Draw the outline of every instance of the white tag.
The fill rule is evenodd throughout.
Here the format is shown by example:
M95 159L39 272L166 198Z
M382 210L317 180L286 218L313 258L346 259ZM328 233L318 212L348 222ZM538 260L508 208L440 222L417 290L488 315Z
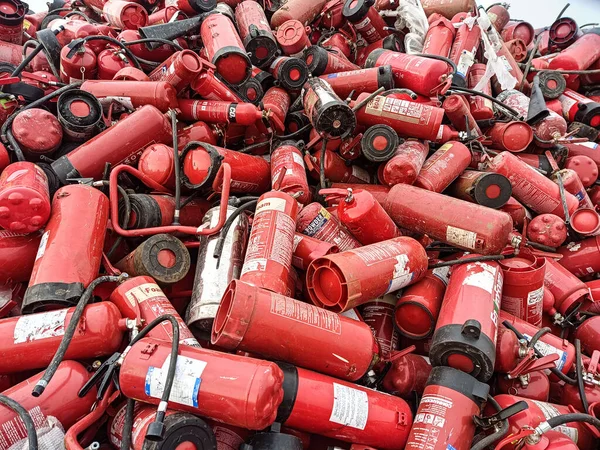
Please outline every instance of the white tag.
M366 426L368 417L368 396L366 392L343 385L337 383L333 383L334 397L332 412L329 421L357 429L364 430Z
M208 363L203 361L194 359L179 355L177 359L175 375L170 395L168 400L173 402L194 407L198 407L198 397L201 381L201 376ZM145 392L148 396L160 399L164 391L164 386L169 366L170 358L170 353L161 368L149 366L145 381Z
M67 313L67 309L63 309L44 313L21 316L16 323L13 334L14 344L18 344L54 337L63 336L65 331L65 320Z
M446 232L446 240L448 243L457 245L464 248L474 250L476 242L477 237L477 233L448 225Z
M255 211L255 215L263 211L273 210L278 211L285 211L286 202L284 199L276 198L269 198L261 201L257 206Z
M42 257L44 255L46 248L49 236L50 231L45 231L41 238L35 260L36 261Z

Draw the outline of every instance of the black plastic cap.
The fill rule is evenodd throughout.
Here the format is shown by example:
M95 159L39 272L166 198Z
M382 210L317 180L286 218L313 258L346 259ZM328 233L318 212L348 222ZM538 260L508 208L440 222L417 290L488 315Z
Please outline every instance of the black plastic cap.
M191 7L197 12L201 14L206 13L211 11L215 8L217 4L217 0L188 0Z
M573 136L586 138L590 141L596 141L600 135L600 131L595 128L583 123L579 122L571 122L568 127L568 133L576 132Z
M395 85L392 68L389 64L384 66L377 67L378 71L377 75L378 81L378 87L383 87L385 91L395 88Z
M180 162L182 170L183 168L183 163L188 152L200 148L207 152L209 155L211 163L209 169L208 167L207 175L203 182L196 184L191 183L183 170L180 172L181 180L186 187L191 190L202 189L210 189L213 181L219 171L224 158L212 145L205 143L196 141L192 141L185 146L181 153L181 160Z
M246 82L236 88L238 92L242 97L243 99L252 104L259 105L264 95L264 91L262 86L258 80L254 78L249 78Z
M285 61L278 65L277 70L276 77L279 83L284 89L293 90L300 90L307 80L309 75L309 69L306 63L301 59L293 57L289 57Z
M255 450L303 450L303 443L298 437L288 434L267 432L265 433L259 433L249 438L245 447L244 448Z
M194 445L197 450L217 450L217 441L214 433L211 427L202 419L193 415L185 413L177 413L166 416L164 422L164 438L159 442L149 442L143 446L145 450L171 450L176 449L181 443L189 443Z
M346 19L352 23L358 23L368 14L370 7L374 4L374 0L346 0L342 10L342 14Z
M273 34L264 30L260 30L251 25L251 29L254 27L253 32L247 35L243 42L245 48L250 55L250 60L254 66L261 68L268 67L269 63L276 57L278 48L277 42L274 37Z
M295 111L287 114L285 123L286 129L287 134L295 132L299 130L305 126L309 124L309 120L303 112L299 111Z
M234 84L241 84L248 80L252 71L252 64L248 55L243 50L236 46L226 46L219 49L213 56L211 63L216 66L218 71L219 61L225 58L227 58L233 55L238 55L243 60L243 64L239 68L239 70L244 72L241 81L235 82L228 78L229 74L220 72L219 74L226 82Z
M379 124L377 125L373 125L364 132L361 142L362 154L370 161L378 163L385 162L392 158L400 142L400 140L396 132L388 125Z
M24 3L18 0L2 0L5 4L7 3L11 5L15 11L11 13L0 11L0 25L11 27L18 27L22 25L25 15L27 12L28 6Z
M64 185L68 184L69 179L81 178L81 174L77 171L68 158L68 155L62 156L51 164L51 168L58 177L61 183Z
M355 114L351 108L345 102L337 101L320 106L319 110L316 116L316 121L313 114L313 126L318 133L325 138L330 139L343 139L353 133L356 127L357 122Z
M163 422L153 421L148 427L145 435L145 439L149 441L154 442L162 441L164 434L165 430L165 426Z
M186 276L190 268L191 262L189 251L181 241L175 237L167 234L157 234L149 238L145 241L135 250L134 263L135 269L138 275L147 275L152 277L160 284L172 284L178 282ZM160 260L160 252L164 250L169 250L176 260L173 265L169 267L163 265Z
M382 45L382 49L385 49L398 52L404 52L404 41L395 34L390 34L383 39Z
M282 371L284 375L284 380L282 385L283 393L283 399L278 409L277 417L276 417L275 422L284 423L288 419L292 412L296 400L298 389L299 381L297 368L293 365L285 362L276 362L276 363Z
M452 76L452 86L460 87L464 88L467 87L467 81L466 77L461 76L460 74L454 73Z
M151 195L143 194L129 194L128 198L130 202L131 210L135 218L133 224L127 226L133 229L148 228L159 227L162 223L162 214L158 203ZM120 198L119 205L119 220L122 221L125 213L124 202Z
M505 205L509 200L512 194L512 188L510 182L505 176L495 173L490 172L488 173L482 173L473 186L472 198L480 205L495 209L497 209Z
M555 99L559 97L565 90L567 86L567 82L563 75L557 72L545 71L546 72L541 72L537 75L539 78L539 85L542 93L545 99Z
M572 44L580 33L580 30L575 20L571 18L567 17L561 17L554 22L551 26L549 30L549 37L550 43L561 49L566 48ZM564 36L558 36L557 31L559 27L563 29L568 26L569 30Z
M486 401L489 391L489 385L481 382L470 375L451 367L440 366L433 367L428 379L426 386L442 386L460 393L473 401L479 408Z
M313 76L319 76L323 74L327 69L329 57L329 52L321 47L314 45L305 49L303 54L303 58L307 65L309 70Z
M88 140L100 131L100 125L102 118L102 106L99 100L92 94L82 90L76 89L62 93L57 102L57 108L58 118L66 133L71 139L82 142ZM75 102L82 102L88 107L89 111L87 115L83 116L73 113L71 105Z
M275 82L275 77L274 79L273 75L266 71L262 70L261 70L254 75L253 74L253 79L257 80L261 85L263 89L264 93L265 92L269 89L274 86Z

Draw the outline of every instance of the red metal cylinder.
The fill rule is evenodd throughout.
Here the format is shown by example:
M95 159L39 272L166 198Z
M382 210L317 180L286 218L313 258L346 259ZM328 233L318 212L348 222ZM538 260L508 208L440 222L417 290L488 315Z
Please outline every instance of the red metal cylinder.
M422 4L426 17L436 13L440 14L449 19L451 19L457 14L465 12L472 11L474 7L474 2L470 0L423 0Z
M360 67L351 62L341 53L336 52L332 50L327 50L319 46L314 45L307 48L304 52L303 57L310 72L315 76L317 76L348 71L355 71L360 69Z
M587 70L594 62L600 58L600 36L593 33L587 33L560 53L549 62L549 69L554 70ZM566 81L572 81L578 77L572 74L565 74Z
M481 406L486 401L489 387L469 375L450 367L433 367L417 410L405 450L420 450L424 448L421 444L428 441L430 450L446 450L450 448L458 450L467 450L471 447L473 438L475 434L475 424L472 417L481 415Z
M431 23L424 39L424 44L422 53L436 55L444 57L448 57L456 34L456 29L452 23L447 19L441 16L440 18Z
M199 94L202 98L212 100L229 101L231 102L242 101L241 97L217 78L212 71L203 71L191 84L192 89Z
M281 24L277 29L277 41L284 54L288 56L301 56L303 49L311 45L305 26L297 20L289 20Z
M564 213L558 186L550 180L535 170L526 163L514 155L508 152L502 152L491 161L488 167L489 170L507 177L511 183L514 197L523 203L529 208L538 213L552 213L564 219ZM578 208L579 202L576 197L566 191L565 196L570 215Z
M494 124L491 129L487 131L490 137L490 147L501 150L505 150L511 152L520 152L525 150L533 140L533 132L530 126L524 122L506 122Z
M240 38L235 27L230 19L225 14L214 13L207 16L202 23L200 32L209 60L216 66L218 73L222 76L225 81L235 85L243 83L251 76L252 64L245 51L243 43Z
M386 37L390 32L386 30L387 25L384 19L380 16L378 11L372 6L374 2L367 0L346 0L342 12L345 19L352 23L357 32L359 32L365 41L370 44Z
M387 392L404 398L409 397L415 392L420 395L422 395L432 368L428 361L428 358L410 353L394 358L390 368L382 382L382 386Z
M180 346L177 360L182 372L177 380L182 389L173 390L170 397L169 408L188 412L229 424L249 429L260 430L272 424L277 414L277 409L283 398L282 384L284 375L274 363L187 346ZM163 382L172 344L159 340L147 337L135 344L126 355L122 364L119 379L122 392L125 396L150 404L159 404L163 389Z
M291 101L290 96L286 90L279 87L272 87L267 90L262 99L263 109L268 113L268 117L275 130L282 133L285 129L285 122L289 109Z
M255 66L262 67L272 59L277 50L277 43L267 19L264 11L258 2L246 0L238 4L235 9L235 16L241 39L247 52L250 53L250 60Z
M399 337L394 325L394 309L396 304L397 298L395 294L387 294L382 297L373 300L362 305L360 309L361 316L366 324L370 327L373 334L379 346L381 358L388 359L396 350L398 345Z
M474 62L479 48L481 37L481 29L478 25L471 28L463 22L457 30L455 39L450 52L450 59L456 64L457 68L456 74L453 75L453 82L464 87L467 83Z
M67 83L83 80L96 78L97 68L97 59L96 55L88 45L83 44L80 51L76 52L71 58L68 55L71 49L66 46L62 48L60 55L60 77L62 82Z
M126 62L121 59L116 50L110 48L101 51L97 56L97 64L98 80L113 80L117 73L123 69L130 67Z
M303 234L337 246L341 252L360 247L361 245L347 229L344 225L341 224L338 218L330 213L320 204L315 202L308 205L301 209L297 217L296 226L296 230Z
M342 379L356 381L366 373L378 359L379 348L369 326L363 322L354 320L300 301L264 290L240 281L232 281L222 300L216 315L211 338L212 345L231 350L241 350L261 355L271 360L284 361Z
M289 20L297 20L306 25L308 25L322 10L328 0L316 0L312 2L306 2L303 0L289 0L275 11L271 18L270 23L272 28L276 29L285 22Z
M53 310L52 311L7 318L0 320L0 336L4 336L1 351L3 357L0 363L0 372L6 374L44 368L50 363L62 340L67 326L71 320L75 308ZM121 316L116 306L107 302L100 302L86 307L80 319L74 335L68 346L64 359L83 360L109 355L118 350L122 342L124 333L119 323Z
M321 78L328 82L332 89L340 98L344 99L348 97L353 90L355 92L354 97L362 92L373 92L382 87L386 90L393 89L395 85L390 66L380 66L371 68L349 71L339 72L322 75Z
M399 184L392 187L383 205L385 209L399 227L418 233L426 234L431 238L442 241L466 250L473 251L483 254L499 254L509 241L509 234L512 230L512 219L508 214L475 204L405 184Z
M447 116L454 127L455 128L460 131L467 131L467 126L470 133L474 136L481 136L482 133L477 123L470 110L468 100L463 96L454 94L447 97L446 98L443 103L443 107Z
M555 299L555 307L557 311L563 315L567 314L577 304L582 302L586 297L590 295L589 288L583 282L578 279L570 272L557 262L550 258L546 258L546 268L544 284L550 291L553 295Z
M344 252L323 257L312 262L307 271L307 290L313 304L337 311L345 311L368 301L416 282L424 276L427 269L427 256L423 247L414 239L407 237L399 237Z
M393 157L388 161L379 166L378 175L379 181L383 184L390 186L398 184L413 184L422 168L429 151L429 146L427 142L412 139L406 141L398 146Z
M600 127L600 104L597 103L573 90L567 88L558 99L562 107L562 112L565 119L569 122L580 122L593 127ZM600 36L594 35L598 37L600 40Z
M574 338L581 340L582 349L586 354L591 355L595 351L600 349L600 315L586 319L577 329Z
M376 49L381 49L381 48L397 52L402 52L404 49L404 45L403 40L394 34L392 34L381 40L375 42L365 47L358 48L354 62L361 67L363 67L366 60L370 53Z
M471 152L463 143L452 141L445 144L441 147L430 157L424 163L414 183L415 186L431 191L440 193L446 189L471 163Z
M133 45L128 45L128 49L137 57L150 61L163 63L162 62L170 57L175 51L173 47L167 44L164 44L150 51L144 44L135 44ZM126 42L142 39L142 38L138 31L134 30L123 30L116 38L121 41Z
M22 41L25 15L28 10L27 4L17 0L3 0L0 4L0 40L6 42L17 44L21 45Z
M167 82L173 86L177 93L181 93L184 89L191 84L201 72L203 67L202 59L197 54L190 50L183 50L173 54L160 65L153 70L149 75L150 80L155 81L163 81Z
M548 376L542 372L537 371L528 373L522 377L510 379L506 376L497 376L495 394L509 394L543 402L547 402L549 398L550 382Z
M122 164L129 164L134 162L148 145L155 142L170 143L172 139L170 120L152 105L146 105L81 145L71 152L52 163L52 167L61 181L65 184L69 178L89 177L98 179L102 176L106 163L110 163L112 167Z
M494 118L493 102L490 100L480 96L471 96L470 98L471 112L473 117L477 120L484 120ZM486 69L486 64L473 64L467 76L468 83L467 84L470 89L473 89L484 76ZM491 84L489 81L483 87L482 92L490 96L492 95Z
M594 236L578 242L572 242L557 249L557 253L561 254L562 258L557 262L575 276L581 278L600 271L600 236Z
M487 381L493 375L496 349L496 339L498 324L498 315L502 293L503 279L501 268L497 262L477 262L453 266L449 281L436 325L429 355L433 366L446 365L463 371L472 375L482 381Z
M120 29L132 29L136 30L147 25L148 18L148 14L141 4L129 1L115 0L110 0L105 3L102 12L104 17L110 26Z
M262 195L258 202L244 262L241 273L240 280L264 289L281 294L286 294L287 288L287 282L291 266L296 219L298 212L298 204L295 199L286 193L275 191L271 191Z
M508 23L510 19L510 14L508 10L508 5L498 4L494 4L486 10L488 16L490 21L499 34L502 30Z
M81 85L80 89L92 94L104 103L109 103L114 99L132 109L136 109L148 104L152 105L165 114L170 109L178 108L177 93L171 84L163 81L154 82L144 81L86 81Z
M324 172L327 179L333 182L357 184L367 184L372 180L371 176L367 170L357 165L348 166L343 158L339 154L326 149L325 155L324 168ZM307 160L307 168L311 176L315 179L319 180L320 158L322 152L318 151Z
M2 393L20 404L32 416L36 429L50 426L49 417L53 417L64 429L68 429L89 412L96 400L96 388L94 387L83 397L78 396L79 391L89 379L90 375L85 366L75 361L63 361L58 367L52 379L49 383L41 397L35 397L31 395L32 388L40 379L43 373L33 376L10 388ZM22 421L14 411L5 406L0 406L0 449L6 450L28 436Z
M520 252L518 256L506 259L499 262L501 268L504 276L504 280L501 305L502 309L527 322L538 327L542 325L543 300L544 292L545 258L539 258L527 252Z
M399 450L404 448L412 420L412 414L408 405L400 398L314 372L290 365L280 363L290 387L286 389L285 397L287 401L280 406L278 418L285 426L297 430L314 433L348 442L360 442L380 449Z
M297 194L296 199L300 204L306 204L310 202L312 196L309 189L303 157L301 152L294 141L284 141L272 151L270 164L271 168L271 182L273 189L292 195Z
M533 27L530 23L523 21L510 21L502 30L500 34L505 43L514 39L522 39L527 47L533 40L535 33Z
M41 237L41 233L24 234L18 234L10 231L0 230L0 283L6 285L15 282L24 282L29 280L34 264Z
M561 180L566 192L568 192L575 196L579 202L579 208L595 208L581 180L576 172L570 169L563 169L553 174L552 177L553 181L558 184L557 176L561 176Z
M412 339L424 339L428 337L433 333L442 303L448 282L449 267L441 267L434 269L430 269L422 279L405 289L396 304L394 318L396 326L401 334Z
M153 278L146 276L136 276L119 285L111 294L109 300L117 306L123 316L129 319L141 319L144 324L148 324L158 317L167 314L175 318L179 326L179 344L197 347L201 347L183 320ZM170 323L162 322L161 324L149 332L148 336L170 343L173 339L173 331Z
M0 226L7 230L20 233L32 233L43 227L50 217L51 209L47 176L40 167L30 162L23 161L11 164L3 170L0 179Z
M181 111L181 118L186 121L203 121L207 123L225 124L230 123L235 123L246 126L253 125L257 120L261 120L263 115L260 109L256 106L250 103L232 103L223 101L209 100L197 100L179 99L179 108Z
M12 134L29 160L34 161L39 160L40 155L48 155L54 152L60 146L63 135L63 130L56 116L46 110L35 108L34 107L17 114L12 123Z
M58 190L54 197L51 215L41 240L32 274L24 297L22 309L26 312L34 312L50 306L70 305L77 301L90 282L98 275L108 218L109 201L107 197L96 189L83 185L68 185ZM65 259L65 249L69 250L69 258Z

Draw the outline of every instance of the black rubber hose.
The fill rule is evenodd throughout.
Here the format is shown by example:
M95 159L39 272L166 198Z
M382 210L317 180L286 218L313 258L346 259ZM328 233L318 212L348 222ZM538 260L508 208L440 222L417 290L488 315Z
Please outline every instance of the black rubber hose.
M552 331L549 327L544 327L536 332L531 338L528 344L529 349L530 348L535 348L535 346L541 337L546 334Z
M498 105L506 110L512 114L516 119L521 119L521 115L516 110L493 97L483 93L475 90L462 87L452 86L450 90L456 90L468 93L472 95L477 95L487 99Z
M323 142L322 147L320 152L319 171L320 189L324 189L328 186L326 186L325 169L325 160L327 148L327 140L323 138Z
M480 256L468 258L452 260L448 261L443 261L439 263L433 264L428 266L429 269L443 267L451 266L455 265L469 263L474 262L493 261L504 260L508 256L500 255L486 255L484 256Z
M455 63L449 58L438 55L428 54L419 53L417 54L412 55L415 56L424 57L426 58L433 59L445 62L452 68L452 74L457 73L457 67Z
M237 150L238 153L248 153L251 151L261 147L268 146L269 146L269 141L265 141L263 142L259 142Z
M257 205L258 199L254 199L247 202L241 205L229 216L225 222L221 231L213 253L213 257L218 258L217 267L219 266L221 255L225 242L228 232L230 228L235 220L241 213L254 207Z
M38 441L37 432L35 428L35 425L28 411L19 403L13 399L5 395L0 394L0 404L4 405L12 410L17 414L24 424L27 432L28 446L29 450L38 450Z
M128 398L127 400L121 441L120 450L130 450L132 435L133 422L134 416L135 400Z
M583 411L585 412L589 411L589 403L586 396L585 391L585 387L583 377L583 367L582 360L581 343L579 339L575 339L574 344L575 344L576 356L575 363L576 361L576 372L577 384L581 402L582 403Z
M41 52L44 48L42 44L40 42L32 51L29 55L26 56L23 60L15 69L12 73L11 75L12 77L19 76L20 74L27 65L34 59L37 54Z
M509 429L509 424L508 419L505 419L500 422L501 426L499 430L485 437L471 447L471 450L483 450L489 446L493 444L504 437L508 433ZM487 402L495 408L498 413L503 409L491 395L488 395Z
M185 50L178 43L166 39L158 38L145 38L143 39L139 39L131 41L123 41L123 44L126 46L138 44L143 44L153 42L159 42L164 44L169 45L179 51Z
M74 335L84 309L92 297L94 289L99 285L106 282L119 282L124 276L101 276L92 281L84 291L77 304L67 327L66 328L60 344L50 363L39 380L34 387L32 394L35 397L39 397L44 391L62 361L72 339Z
M108 36L98 35L94 35L92 36L87 36L81 39L81 45L86 42L96 40L104 40L119 46L119 47L123 49L126 55L132 64L138 69L143 70L138 60L134 54L124 45L124 43L114 38Z
M588 423L600 429L600 420L588 414L580 413L570 413L557 416L551 418L546 421L551 428L553 428L573 422L583 422Z
M175 208L173 220L172 225L179 225L179 219L181 207L181 183L180 166L178 148L177 120L175 111L171 111L172 126L173 144L173 161L175 180Z
M312 123L308 123L296 131L286 135L274 135L274 138L281 140L285 140L292 139L302 134L307 131L312 127Z

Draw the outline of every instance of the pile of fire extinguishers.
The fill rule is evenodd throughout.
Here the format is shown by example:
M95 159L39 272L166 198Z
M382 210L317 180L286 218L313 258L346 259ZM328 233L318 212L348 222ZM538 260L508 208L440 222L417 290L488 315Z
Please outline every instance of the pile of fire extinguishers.
M20 0L0 1L0 450L592 450L600 448L600 203L600 26L577 23L562 11L550 26L535 30L527 21L511 20L507 4L496 4L486 9L469 0L53 0L48 12L34 13Z

